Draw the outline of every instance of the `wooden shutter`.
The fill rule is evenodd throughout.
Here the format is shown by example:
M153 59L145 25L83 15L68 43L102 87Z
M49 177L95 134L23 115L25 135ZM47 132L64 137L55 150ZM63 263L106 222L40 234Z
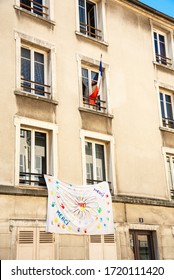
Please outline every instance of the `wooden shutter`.
M36 233L35 229L29 228L20 228L22 229L18 229L17 240L17 259L20 260L34 260L35 258L35 249L36 237Z
M55 237L53 233L49 233L44 231L45 230L39 229L38 230L38 242L37 259L42 260L50 260L55 259Z
M92 260L101 260L99 259L107 260L116 259L116 247L115 238L114 234L109 234L107 235L92 235L90 236L89 251L89 259Z

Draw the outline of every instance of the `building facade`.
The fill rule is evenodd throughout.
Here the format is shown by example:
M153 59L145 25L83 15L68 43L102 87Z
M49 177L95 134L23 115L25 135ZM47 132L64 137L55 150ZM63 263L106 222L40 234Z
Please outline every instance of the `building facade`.
M0 2L1 23L0 28L1 39L0 46L1 74L0 130L0 259L6 259L126 259L174 259L174 34L174 19L159 12L135 0L66 0L62 1L50 0L9 0ZM47 192L43 174L50 174L64 181L79 185L95 183L105 180L109 182L112 198L114 215L115 233L108 235L81 236L52 234L45 231L47 207ZM89 96L96 86L101 53L102 55L102 91L94 102L90 102Z

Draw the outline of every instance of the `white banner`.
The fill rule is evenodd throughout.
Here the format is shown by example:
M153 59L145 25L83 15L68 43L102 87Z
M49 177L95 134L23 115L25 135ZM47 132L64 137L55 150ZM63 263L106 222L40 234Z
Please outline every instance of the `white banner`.
M61 234L77 234L84 235L109 234L114 233L114 228L112 208L112 202L108 182L102 182L98 184L90 185L86 185L78 186L69 184L62 182L54 177L45 175L45 178L48 190L48 199L47 222L47 231L56 233Z

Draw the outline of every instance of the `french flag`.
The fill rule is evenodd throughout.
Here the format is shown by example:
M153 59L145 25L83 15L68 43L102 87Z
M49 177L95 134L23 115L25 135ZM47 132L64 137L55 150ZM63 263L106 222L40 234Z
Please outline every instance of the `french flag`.
M93 94L90 94L88 98L89 98L89 104L95 104L96 102L97 96L99 96L101 94L102 90L102 56L101 54L99 69L97 84L95 90L91 93Z

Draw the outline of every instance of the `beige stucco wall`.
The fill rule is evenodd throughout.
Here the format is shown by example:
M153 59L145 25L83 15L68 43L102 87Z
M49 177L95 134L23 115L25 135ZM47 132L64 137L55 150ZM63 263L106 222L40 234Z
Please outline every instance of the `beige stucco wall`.
M13 187L15 183L15 149L17 140L15 134L14 116L16 115L36 120L57 124L59 129L57 144L58 151L56 155L57 167L57 174L61 180L77 184L82 184L83 178L82 145L80 137L80 130L82 129L113 136L115 140L114 148L116 183L115 187L117 194L167 200L169 196L166 181L162 145L174 148L173 141L173 135L159 130L160 122L160 116L157 89L162 84L173 90L173 72L154 65L151 26L148 13L129 8L118 1L106 1L104 25L106 42L101 44L75 34L77 13L75 1L67 1L54 1L54 17L56 21L56 25L51 24L22 13L11 5L13 1L1 1L0 16L1 20L0 31L3 36L0 46L1 79L0 84L1 93L0 112L0 123L1 127L0 140L0 185ZM16 72L20 59L16 54L17 42L15 37L17 33L26 35L26 38L33 38L46 47L50 44L55 50L55 60L54 83L55 87L54 98L58 103L45 102L16 94ZM159 250L160 259L174 259L174 240L172 229L174 222L173 208L119 203L114 203L114 221L117 225L116 236L118 259L125 259L131 258L129 247L129 228L156 230ZM16 253L12 251L15 241L9 228L10 220L45 220L47 199L42 197L2 195L0 199L0 258L5 259L14 258ZM84 56L98 63L101 52L103 56L103 62L107 67L107 82L109 97L109 116L95 115L79 109L80 105L79 57ZM67 259L72 258L85 259L88 255L88 243L84 237L69 237L65 236L60 238L57 247L57 258ZM139 217L144 217L144 224L139 225ZM168 22L167 25L173 28L172 24ZM66 10L66 16L61 12Z

